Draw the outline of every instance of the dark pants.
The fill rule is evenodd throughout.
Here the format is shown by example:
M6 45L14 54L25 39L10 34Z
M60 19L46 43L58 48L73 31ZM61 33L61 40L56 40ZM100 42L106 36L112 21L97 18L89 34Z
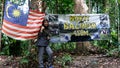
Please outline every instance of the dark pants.
M39 66L40 68L44 67L43 58L44 53L45 51L48 55L48 61L49 65L52 65L53 57L53 52L49 46L43 47L45 46L40 46L42 47L38 47L39 53L38 55L39 59Z

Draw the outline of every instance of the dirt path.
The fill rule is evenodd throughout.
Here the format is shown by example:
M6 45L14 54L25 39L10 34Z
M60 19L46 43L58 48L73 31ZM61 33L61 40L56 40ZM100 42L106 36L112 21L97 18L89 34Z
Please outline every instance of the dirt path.
M76 56L73 61L70 67L71 68L120 68L120 58L106 57L105 57L102 55L95 55L91 56Z
M18 57L14 57L16 58L9 56L10 57L6 56L0 56L0 68L18 68L19 64L18 59L20 58Z
M106 57L102 55L92 55L90 56L72 56L74 57L73 61L70 65L65 67L66 68L120 68L120 58ZM0 68L20 68L18 67L19 63L17 61L13 60L9 57L4 56L0 56ZM57 66L54 68L61 68L63 67Z

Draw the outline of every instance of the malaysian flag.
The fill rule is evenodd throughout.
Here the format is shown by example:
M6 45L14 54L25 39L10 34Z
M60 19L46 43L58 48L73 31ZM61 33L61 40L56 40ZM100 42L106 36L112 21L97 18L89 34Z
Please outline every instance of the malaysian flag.
M6 0L5 4L4 15L3 23L2 28L2 32L8 36L15 39L20 40L27 40L36 38L41 27L43 19L44 19L45 14L38 11L29 10L29 4L28 2L30 1L26 0L24 1L26 2L22 2L21 5L11 2L10 0Z

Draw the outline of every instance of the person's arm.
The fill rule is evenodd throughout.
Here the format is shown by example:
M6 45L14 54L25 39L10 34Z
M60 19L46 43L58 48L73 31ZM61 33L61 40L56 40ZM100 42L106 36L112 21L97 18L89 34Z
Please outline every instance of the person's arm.
M42 26L40 32L44 32L42 31L46 28L43 26Z
M38 34L38 37L42 35L40 34L43 33L44 28L45 30L44 26L42 26Z

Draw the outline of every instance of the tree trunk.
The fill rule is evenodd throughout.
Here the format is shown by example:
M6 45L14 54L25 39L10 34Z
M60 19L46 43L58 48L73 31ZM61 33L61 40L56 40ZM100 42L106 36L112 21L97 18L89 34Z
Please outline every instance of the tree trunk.
M90 0L88 0L88 9L89 7L88 12L91 13L92 9L92 1Z
M104 9L104 13L108 13L109 9L109 0L104 0L103 3L104 8L103 6Z
M73 0L75 1L75 5L74 9L75 7L74 12L76 14L86 14L88 9L88 8L84 0Z
M74 0L75 2L75 4L74 9L75 7L74 12L76 14L87 14L88 7L87 6L84 0ZM78 53L83 54L87 54L88 53L88 49L87 48L90 44L90 42L77 42L76 47L77 54Z
M31 0L30 4L30 8L34 10L37 10L41 12L45 12L46 8L47 7L45 2L41 0Z
M1 11L0 14L1 18L0 27L0 51L2 51L1 38L2 40L2 32L1 34L2 26L3 19L3 15L4 9L3 11L4 5L4 0L2 0L2 2L0 6Z
M118 4L119 12L119 19L118 22L119 20L118 25L118 42L120 42L120 3ZM119 51L120 49L120 44L119 46Z

